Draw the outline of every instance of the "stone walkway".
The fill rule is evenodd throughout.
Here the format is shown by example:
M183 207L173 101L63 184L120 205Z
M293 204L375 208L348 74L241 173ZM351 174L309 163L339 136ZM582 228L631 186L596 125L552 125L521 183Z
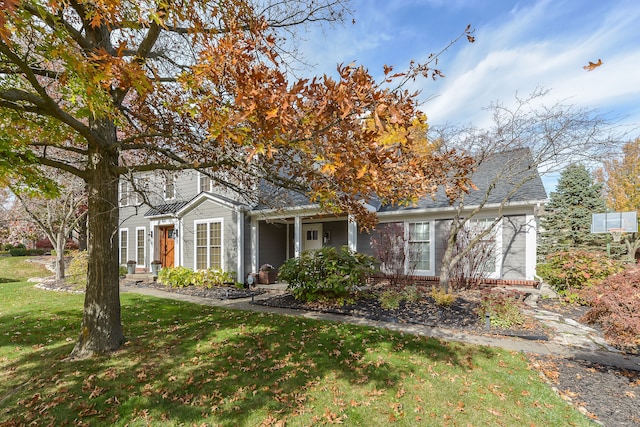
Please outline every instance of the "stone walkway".
M246 311L263 312L328 321L339 322L375 327L445 340L497 347L509 350L544 355L554 355L569 359L573 358L631 370L640 371L640 356L624 354L607 345L599 331L579 323L572 319L564 317L560 314L539 309L534 306L528 307L528 312L557 333L548 341L536 340L492 335L474 334L463 331L418 325L386 322L326 313L271 307L253 304L251 298L228 300L216 300L169 292L152 288L121 286L121 292L130 292L206 305ZM267 286L268 293L254 296L255 300L268 297L283 290L282 285Z

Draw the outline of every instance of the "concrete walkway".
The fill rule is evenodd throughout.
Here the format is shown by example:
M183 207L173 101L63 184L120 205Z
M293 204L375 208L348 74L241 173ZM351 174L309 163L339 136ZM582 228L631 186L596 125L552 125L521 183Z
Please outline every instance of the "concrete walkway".
M393 323L327 313L279 308L253 304L250 298L227 300L217 300L164 291L153 288L121 285L121 292L129 292L205 305L232 309L267 313L368 326L450 341L503 348L507 350L544 355L557 356L570 359L578 359L626 369L640 371L640 356L624 354L606 344L600 333L596 330L556 313L529 307L528 314L534 316L547 326L556 330L555 336L548 341L526 339L515 337L507 337L494 335L474 334L462 331L413 324ZM283 292L283 285L266 286L267 294L255 295L254 300L267 298L275 292Z

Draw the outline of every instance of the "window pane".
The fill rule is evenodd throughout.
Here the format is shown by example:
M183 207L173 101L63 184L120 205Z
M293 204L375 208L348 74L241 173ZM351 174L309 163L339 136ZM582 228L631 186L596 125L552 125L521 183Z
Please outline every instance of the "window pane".
M125 181L121 181L119 191L120 189L120 206L125 206L129 205L129 201L130 189L129 183Z
M127 243L128 232L125 230L121 230L120 235L120 263L125 263L128 261L127 258L127 251L128 241Z
M202 174L200 174L200 192L204 191L206 192L210 191L211 185L211 180L209 176Z
M410 223L409 225L410 241L428 241L430 238L430 226L428 222L422 222L420 223Z
M144 251L145 247L144 243L145 231L144 229L140 229L138 230L137 231L137 256L136 261L138 265L144 265L145 263L145 255Z
M207 224L196 224L196 269L204 269L208 268L207 263Z
M412 267L416 270L430 270L430 242L410 242L410 256Z
M221 223L210 223L210 263L210 267L215 268L221 268L222 264L221 255Z
M431 243L430 238L430 222L417 222L408 224L409 232L409 249L410 269L428 271L431 269L430 262L430 247Z
M174 176L170 175L166 177L165 184L165 199L172 199L175 197L175 193Z

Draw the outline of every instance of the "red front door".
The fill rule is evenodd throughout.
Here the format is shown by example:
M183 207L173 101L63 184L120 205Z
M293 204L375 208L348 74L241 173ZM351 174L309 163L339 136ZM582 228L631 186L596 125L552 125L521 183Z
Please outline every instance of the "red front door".
M168 227L159 227L160 237L160 260L162 264L162 267L174 267L174 229L173 225Z

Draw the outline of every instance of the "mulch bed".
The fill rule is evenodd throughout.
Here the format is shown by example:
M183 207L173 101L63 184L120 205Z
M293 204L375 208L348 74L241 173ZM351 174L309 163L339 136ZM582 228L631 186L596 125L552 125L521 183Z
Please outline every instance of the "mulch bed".
M532 367L537 370L562 398L572 403L583 413L595 421L605 426L626 427L640 426L640 372L627 370L580 360L571 360L549 356L528 355Z
M466 330L471 332L515 336L532 339L547 339L547 331L534 319L527 319L526 323L520 327L512 329L507 329L492 327L486 329L486 323L477 313L480 306L479 294L469 293L469 297L459 297L449 306L445 307L436 305L433 299L429 295L418 302L400 301L398 308L384 308L375 294L365 294L342 304L337 304L333 302L318 302L306 303L295 300L290 294L273 296L267 299L256 301L257 304L268 306L330 313L396 323L415 324L449 329Z
M244 288L239 288L232 286L216 286L209 288L192 286L192 285L180 288L171 288L156 282L126 282L122 284L126 287L141 287L158 289L164 291L212 299L223 300L245 298L264 293L266 291L258 289L256 290L251 290Z

